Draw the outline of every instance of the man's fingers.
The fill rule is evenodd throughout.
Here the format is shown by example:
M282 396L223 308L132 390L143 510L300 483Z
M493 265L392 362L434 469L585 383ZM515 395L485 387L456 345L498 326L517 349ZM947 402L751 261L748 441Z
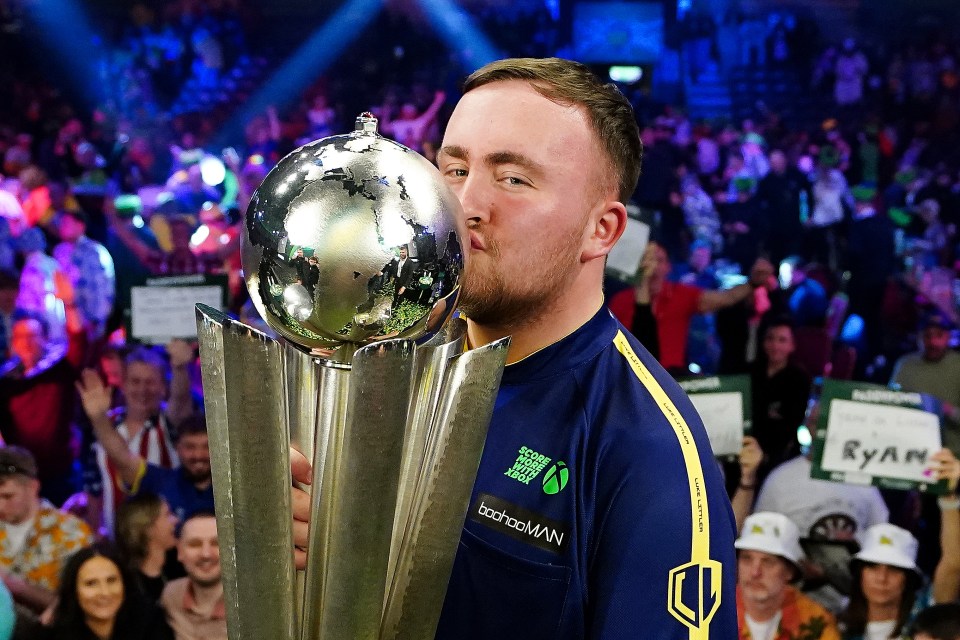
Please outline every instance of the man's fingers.
M306 563L307 555L305 551L298 549L294 549L295 568L298 570L304 570L306 567Z
M304 455L291 445L290 450L291 469L293 480L302 484L308 485L312 483L312 467L310 463Z
M308 534L309 524L306 522L295 521L293 523L293 534L294 544L296 548L302 550L306 548L308 541Z
M310 505L311 499L310 495L301 489L294 487L291 489L292 499L292 513L294 521L307 523L310 519Z

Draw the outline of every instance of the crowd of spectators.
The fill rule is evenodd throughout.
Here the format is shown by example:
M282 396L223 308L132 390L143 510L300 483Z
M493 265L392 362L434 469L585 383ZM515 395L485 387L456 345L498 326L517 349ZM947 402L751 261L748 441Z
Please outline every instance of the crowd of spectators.
M267 170L298 143L349 130L356 111L371 110L381 119L381 132L433 158L451 102L458 62L417 25L425 19L388 9L355 46L378 55L325 75L293 105L267 108L228 149L211 148L218 119L201 101L173 114L185 91L232 91L224 71L252 52L241 3L181 1L136 9L100 51L107 100L89 113L49 83L2 69L12 99L0 107L0 360L0 510L0 639L15 617L21 637L73 638L80 628L114 637L148 628L156 638L226 637L208 453L195 346L179 339L162 346L141 346L130 333L131 288L157 276L226 276L229 312L251 317L238 260L241 214ZM960 358L950 346L957 319L960 200L960 90L956 48L946 40L869 52L852 39L825 49L805 76L834 103L813 129L793 126L769 111L735 124L692 122L679 108L642 106L643 172L633 202L653 236L633 281L608 283L608 305L674 375L747 374L752 379L753 431L726 477L739 526L741 637L894 637L914 623L916 637L957 638L957 608L924 606L960 597L960 518L956 501L810 479L810 456L797 439L798 426L816 429L818 379L825 376L891 384L937 397L944 413L944 449L931 458L931 471L955 486L960 476ZM477 18L496 27L504 51L538 56L557 49L557 30L548 12L527 7L510 19L479 4ZM858 541L848 593L839 593L798 545L801 538L832 542ZM784 15L755 38L775 64L800 64L793 23ZM92 604L80 584L119 585L108 605ZM539 36L510 42L520 27ZM759 64L756 50L744 62Z

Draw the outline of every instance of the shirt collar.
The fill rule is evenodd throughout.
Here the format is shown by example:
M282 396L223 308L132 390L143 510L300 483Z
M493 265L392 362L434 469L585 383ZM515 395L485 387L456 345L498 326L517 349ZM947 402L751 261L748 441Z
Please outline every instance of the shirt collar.
M569 335L515 363L506 366L503 375L503 384L518 384L542 379L565 372L593 358L612 343L619 326L606 307L602 306L592 318Z

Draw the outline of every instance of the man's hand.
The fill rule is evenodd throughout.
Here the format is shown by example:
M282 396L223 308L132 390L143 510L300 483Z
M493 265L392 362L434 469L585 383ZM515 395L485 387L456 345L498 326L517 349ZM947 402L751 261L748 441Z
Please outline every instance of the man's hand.
M180 367L185 366L193 362L194 358L194 350L192 345L185 340L174 338L166 346L166 350L170 359L170 363L171 367Z
M65 306L72 306L75 302L75 293L74 288L68 276L58 269L53 273L54 287L54 295L63 302Z
M749 486L754 485L756 481L757 470L763 459L763 452L756 438L746 435L743 439L742 447L739 457L739 461L741 472L740 484Z
M84 369L79 380L75 385L80 397L85 413L92 420L105 416L111 407L112 399L110 388L104 385L99 373L91 369Z
M950 492L955 492L960 480L960 462L949 448L943 448L932 455L930 459L931 463L929 470L936 480L948 480L948 487Z
M295 561L296 568L301 570L305 568L307 558L306 549L308 538L311 494L293 485L292 490L293 533ZM292 480L303 485L310 485L312 481L312 468L310 463L302 453L291 446L290 453Z

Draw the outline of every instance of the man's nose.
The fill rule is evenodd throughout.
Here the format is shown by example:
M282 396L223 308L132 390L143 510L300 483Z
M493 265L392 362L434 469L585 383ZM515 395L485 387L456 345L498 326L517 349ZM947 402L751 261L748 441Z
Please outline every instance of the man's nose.
M491 199L490 190L477 174L471 174L462 182L454 188L455 193L459 199L469 226L489 221Z

